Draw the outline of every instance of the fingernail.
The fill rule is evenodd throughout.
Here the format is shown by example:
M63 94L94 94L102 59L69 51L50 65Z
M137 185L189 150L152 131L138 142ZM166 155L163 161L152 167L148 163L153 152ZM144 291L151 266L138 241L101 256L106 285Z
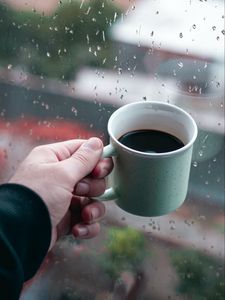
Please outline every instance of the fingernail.
M89 192L90 188L88 183L84 182L79 182L76 187L76 194L81 195L85 195Z
M79 236L84 236L88 234L88 230L87 227L83 226L80 226L77 228Z
M96 138L90 138L89 140L82 145L82 147L85 147L95 151L98 150L100 150L102 147L102 143L100 139Z
M98 208L94 207L92 207L91 212L91 216L92 220L98 219L100 216L100 210Z

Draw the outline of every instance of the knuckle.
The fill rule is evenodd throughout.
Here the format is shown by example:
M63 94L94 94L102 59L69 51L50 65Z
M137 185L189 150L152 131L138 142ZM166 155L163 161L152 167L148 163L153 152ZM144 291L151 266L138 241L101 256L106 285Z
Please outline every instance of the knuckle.
M89 162L89 161L87 153L81 152L78 151L74 157L74 159L75 159L80 162L82 166L87 166Z

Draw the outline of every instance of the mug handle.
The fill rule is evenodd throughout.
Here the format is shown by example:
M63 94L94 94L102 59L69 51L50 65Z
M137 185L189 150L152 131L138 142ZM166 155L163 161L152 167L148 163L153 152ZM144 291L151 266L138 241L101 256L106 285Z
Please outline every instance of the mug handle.
M94 199L102 201L106 201L113 200L117 198L117 196L113 188L112 187L107 189L106 189L104 193L101 195L97 197L93 197L92 199ZM110 144L106 146L105 146L103 150L102 158L108 158L116 155L116 151L114 147Z

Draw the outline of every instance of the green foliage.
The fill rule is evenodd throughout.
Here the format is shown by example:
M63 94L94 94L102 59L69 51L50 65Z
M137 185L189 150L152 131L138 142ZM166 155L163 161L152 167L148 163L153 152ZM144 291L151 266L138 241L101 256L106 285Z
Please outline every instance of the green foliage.
M143 261L147 254L146 250L146 240L143 233L140 232L131 228L110 228L108 231L108 237L106 241L106 253L102 256L102 260L105 269L108 274L112 277L118 277L121 272L127 270L135 272L139 269Z
M16 11L0 3L0 65L5 66L9 64L14 65L21 65L30 72L35 74L68 79L72 77L80 66L87 65L102 67L110 65L111 57L111 43L109 37L109 27L113 23L115 14L119 15L118 8L114 6L112 1L94 0L90 1L64 1L58 8L53 15L49 16L42 15L36 12L26 11Z
M191 299L196 300L224 300L225 291L224 270L224 266L215 260L211 258L201 254L196 251L192 251L184 250L182 251L177 251L173 252L171 256L173 264L179 276L179 282L178 291L182 294L187 294Z

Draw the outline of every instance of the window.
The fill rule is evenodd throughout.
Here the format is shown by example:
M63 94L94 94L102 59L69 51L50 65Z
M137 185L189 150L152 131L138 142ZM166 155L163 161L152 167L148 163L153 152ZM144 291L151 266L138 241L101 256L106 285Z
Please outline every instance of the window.
M184 204L174 212L164 216L152 218L137 217L124 212L112 201L106 203L106 217L101 221L102 231L98 237L87 241L76 240L70 236L61 239L46 260L41 273L22 291L21 300L52 299L85 300L116 299L121 300L180 299L224 300L224 79L224 2L215 0L163 1L158 0L116 1L77 1L21 1L0 1L0 182L7 182L25 155L36 145L73 138L99 136L107 145L108 141L107 122L110 116L118 107L134 101L160 101L174 104L186 110L197 122L199 133L194 148L188 194Z

